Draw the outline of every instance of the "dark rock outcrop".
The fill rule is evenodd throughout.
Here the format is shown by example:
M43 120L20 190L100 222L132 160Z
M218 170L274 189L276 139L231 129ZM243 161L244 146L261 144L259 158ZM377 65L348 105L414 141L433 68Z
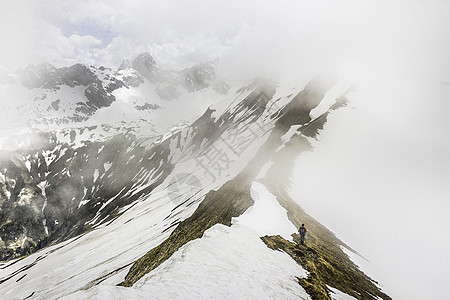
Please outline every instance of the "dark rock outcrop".
M99 80L92 70L88 66L81 64L76 64L70 67L66 67L59 69L59 77L52 78L54 79L48 82L44 87L45 88L51 89L61 85L66 85L72 87L81 85L83 86L87 86L92 83Z
M111 105L111 103L115 101L115 97L111 94L106 91L103 86L100 82L96 82L89 84L85 91L85 95L88 100L87 105L95 109L101 108L103 107L107 107Z
M0 260L12 259L36 250L40 240L41 245L58 242L79 235L92 227L112 220L118 216L121 208L132 203L144 195L148 194L168 176L173 168L170 158L171 153L168 140L148 149L139 145L134 135L113 135L104 141L93 142L85 141L83 146L73 147L66 143L60 143L54 134L42 134L37 143L19 151L7 151L0 154ZM69 129L65 134L69 136L72 142L78 133ZM142 185L148 185L133 193L129 191ZM84 130L96 130L95 126ZM30 135L22 138L30 140Z

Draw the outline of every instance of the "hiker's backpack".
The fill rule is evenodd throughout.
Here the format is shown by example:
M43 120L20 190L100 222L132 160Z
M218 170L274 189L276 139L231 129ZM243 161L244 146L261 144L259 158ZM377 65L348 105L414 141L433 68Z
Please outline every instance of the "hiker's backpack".
M301 227L299 230L300 234L305 234L306 231L304 227Z

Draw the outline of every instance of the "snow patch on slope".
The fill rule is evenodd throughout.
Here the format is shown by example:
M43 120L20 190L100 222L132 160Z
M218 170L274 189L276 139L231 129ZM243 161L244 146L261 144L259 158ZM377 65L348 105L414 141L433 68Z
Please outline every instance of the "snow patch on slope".
M116 285L123 280L133 262L166 239L170 235L171 231L163 219L170 214L173 204L167 201L167 196L156 192L145 201L140 202L109 226L94 230L86 234L47 248L11 263L6 267L0 270L0 279L7 279L12 274L13 278L4 282L0 286L1 299L23 299L32 294L35 299L59 299L63 296L80 290L87 289L101 278L104 284ZM195 207L184 211L180 218L190 215Z
M285 253L268 249L255 232L247 227L235 224L231 227L217 224L205 232L204 236L187 244L178 251L169 259L152 272L144 277L131 288L101 285L94 287L87 291L81 291L63 298L67 300L74 299L146 299L150 297L154 299L191 299L195 298L212 299L310 299L304 289L299 285L295 276L306 276L306 272Z
M279 204L274 196L260 183L253 182L251 193L255 203L244 215L233 219L232 226L228 227L221 224L217 224L205 232L202 238L190 242L182 247L169 259L153 271L145 276L130 288L114 286L110 282L106 282L92 288L69 295L62 299L146 299L150 297L156 299L222 298L231 299L239 298L249 299L273 298L292 299L310 299L308 295L298 283L296 277L307 277L306 271L285 253L271 250L261 241L260 236L264 234L279 234L287 239L291 239L290 234L296 231L295 225L289 222L285 211Z
M312 110L311 109L310 116L312 120L313 120L317 118L321 115L327 112L337 99L346 93L351 87L351 83L347 80L340 80L326 93L324 97L321 101L319 105Z
M274 195L269 192L265 186L258 182L253 182L251 189L251 197L256 203L251 207L241 216L233 220L233 222L250 228L256 231L261 235L281 235L285 240L294 241L291 235L297 231L296 227L290 222L287 216L287 212L279 203Z
M330 291L330 296L332 300L354 300L357 299L353 297L345 293L344 293L337 289L331 287L327 285L327 287L331 292Z

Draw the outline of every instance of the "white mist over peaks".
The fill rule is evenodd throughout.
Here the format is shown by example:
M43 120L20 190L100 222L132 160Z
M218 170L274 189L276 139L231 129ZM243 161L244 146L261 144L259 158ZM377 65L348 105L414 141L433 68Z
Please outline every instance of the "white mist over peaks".
M141 0L121 1L64 1L50 0L37 4L30 1L3 1L0 5L0 64L12 70L29 64L47 61L59 67L73 64L77 62L115 67L125 58L133 58L140 52L149 51L161 67L179 69L208 60L219 59L219 72L234 81L247 83L256 76L268 76L280 82L302 86L318 73L334 72L356 89L349 95L349 106L332 114L313 152L300 156L295 182L302 183L293 187L294 198L310 213L377 265L373 277L386 285L387 292L399 297L422 299L434 295L436 299L448 296L448 260L443 259L450 251L448 243L448 196L450 140L448 136L450 103L450 2L444 0L422 1L359 1L355 0L237 1L202 0L148 1ZM7 100L2 93L0 105L16 100L12 94Z
M307 212L316 218L371 262L361 265L368 275L378 280L388 294L394 298L403 299L446 298L450 292L447 283L449 264L441 259L450 251L449 241L443 238L450 235L450 223L447 216L450 211L449 197L450 165L450 140L447 132L450 125L448 115L450 111L450 86L436 81L439 72L406 66L402 69L391 68L402 64L401 58L392 64L366 64L371 67L363 70L357 66L348 74L349 82L353 82L355 89L348 94L349 105L332 113L318 139L313 143L314 151L298 156L291 195Z
M427 68L447 70L450 63L447 55L450 51L450 38L446 29L449 25L449 3L437 0L424 3L420 1L332 1L328 0L310 1L216 1L198 0L187 3L179 0L168 3L157 1L88 1L64 2L52 0L37 4L24 1L16 1L12 4L1 3L1 31L4 41L0 58L0 64L13 68L43 61L60 66L81 62L112 67L119 65L123 58L133 58L138 52L149 51L162 66L176 69L186 67L199 62L221 58L223 70L236 76L268 75L275 78L305 81L315 74L326 71L342 72L347 70L350 64L363 65L368 62L378 61L385 65L393 63L414 68Z

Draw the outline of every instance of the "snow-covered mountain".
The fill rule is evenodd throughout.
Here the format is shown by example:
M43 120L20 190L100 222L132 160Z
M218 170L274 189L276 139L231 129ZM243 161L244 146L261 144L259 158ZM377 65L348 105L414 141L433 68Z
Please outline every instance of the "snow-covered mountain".
M0 244L2 259L7 261L0 266L0 292L5 299L52 299L195 298L219 298L390 299L373 280L363 273L350 258L356 252L301 209L289 196L290 177L295 158L311 148L311 139L316 138L331 113L346 105L347 87L336 82L334 78L316 77L304 87L287 87L267 79L260 78L238 89L230 89L229 83L215 76L215 63L200 64L179 72L162 70L149 54L143 53L132 61L124 61L116 72L108 68L78 65L59 69L47 64L27 68L16 74L1 77L7 89L26 87L32 95L13 108L29 120L28 132L4 139L0 162ZM296 229L305 222L309 229L306 245L299 245ZM98 122L103 114L110 114L114 105L120 113L115 124ZM170 118L176 108L183 110L185 119ZM191 106L203 108L202 113L190 120L199 111Z
M188 120L199 113L192 114L192 98L207 92L209 97L202 97L205 107L227 93L230 87L227 81L216 76L216 63L212 62L195 65L182 71L171 71L160 68L149 53L141 53L133 61L125 60L116 71L109 68L76 64L70 67L57 68L49 63L29 66L25 69L12 72L5 69L0 70L0 90L2 94L3 117L1 121L2 128L2 136L8 136L19 131L26 132L40 130L48 131L71 127L91 126L106 123L122 128L122 122L145 120L151 129L150 135L167 130L167 126L174 123L173 106L184 107L183 117ZM171 120L154 120L154 110L170 111Z

